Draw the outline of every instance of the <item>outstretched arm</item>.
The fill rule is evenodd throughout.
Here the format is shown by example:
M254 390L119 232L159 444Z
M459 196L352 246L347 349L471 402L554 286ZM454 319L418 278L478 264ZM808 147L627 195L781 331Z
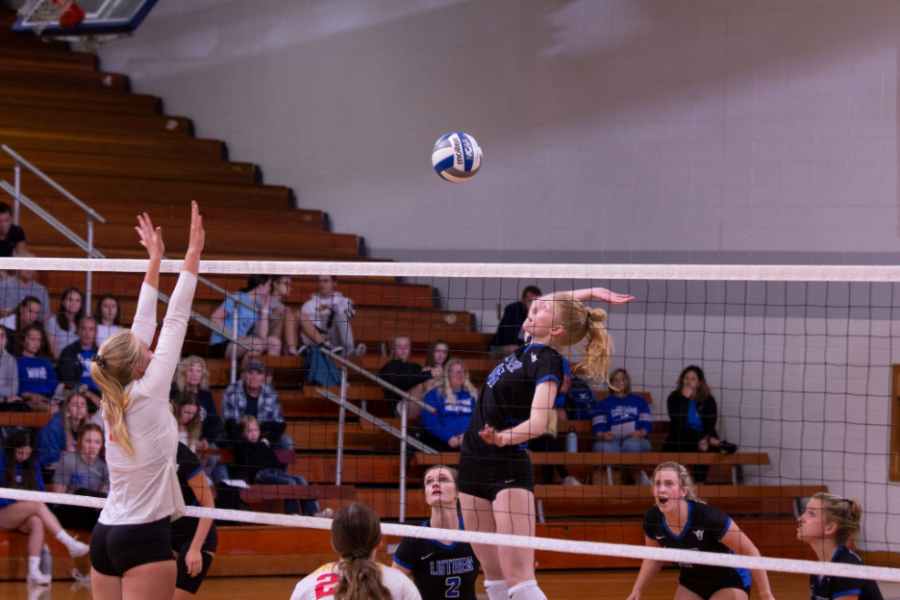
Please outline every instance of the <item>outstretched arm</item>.
M639 600L648 584L658 575L664 563L660 561L645 559L642 563L639 573L632 590L631 594L628 596L628 600ZM660 543L645 537L645 545L652 547L660 547Z
M139 225L135 228L140 237L140 244L147 249L149 256L149 262L144 282L158 291L159 286L159 278L160 264L164 251L164 244L160 227L154 228L147 212L137 216Z
M595 287L591 288L587 288L566 292L572 295L575 300L582 302L586 302L592 300L598 300L606 302L612 306L626 304L634 300L634 296L616 293L602 287Z
M753 543L740 529L734 521L731 521L727 531L720 541L736 554L758 557L762 555ZM768 579L766 571L761 569L751 570L753 580L757 587L762 600L774 600Z
M182 270L198 275L199 269L200 256L205 243L205 231L203 227L203 219L199 212L199 208L196 201L191 201L191 220L190 229L189 246L183 263Z

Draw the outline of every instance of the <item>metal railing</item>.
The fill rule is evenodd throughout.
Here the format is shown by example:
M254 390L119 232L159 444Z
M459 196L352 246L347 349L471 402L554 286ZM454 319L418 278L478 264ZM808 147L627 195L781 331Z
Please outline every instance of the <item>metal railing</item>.
M102 216L24 158L5 144L1 144L0 148L15 160L14 171L14 190L12 194L14 198L14 213L13 217L14 223L19 224L21 196L21 167L23 166L36 175L70 201L87 213L87 230L86 251L89 258L95 257L93 253L94 233L94 220L103 223L107 222ZM92 271L86 271L86 280L85 299L87 307L91 305L92 293ZM42 216L46 220L53 225L47 218ZM54 217L54 221L59 222Z
M4 180L0 180L0 188L14 198L14 222L19 223L20 207L23 205L62 234L85 252L88 258L107 258L104 254L94 249L94 220L106 224L106 219L19 154L3 143L0 148L15 160L13 186ZM21 170L23 166L36 175L50 186L87 213L87 240L82 238L51 214L25 195L22 191ZM231 373L231 382L236 381L237 365L237 345L252 350L251 345L241 341L237 333L237 312L235 308L233 327L230 331L227 327L217 325L209 319L191 310L190 315L192 319L224 337L235 345L235 350L232 354ZM255 311L256 307L238 298L202 276L198 276L198 281L218 293L222 294L236 304ZM92 294L92 272L86 271L85 301L87 306L91 306ZM170 297L160 292L158 298L168 304Z
M408 445L424 453L436 455L438 451L416 439L408 437L408 402L412 402L427 412L436 413L435 409L379 377L326 348L318 348L323 353L341 364L341 395L339 396L326 389L318 389L316 392L339 405L338 442L336 464L336 485L341 485L342 477L343 444L347 410L400 440L400 477L399 522L405 522L406 507L407 465ZM347 400L348 370L352 370L400 397L400 412L401 426L400 431L365 410L354 405Z

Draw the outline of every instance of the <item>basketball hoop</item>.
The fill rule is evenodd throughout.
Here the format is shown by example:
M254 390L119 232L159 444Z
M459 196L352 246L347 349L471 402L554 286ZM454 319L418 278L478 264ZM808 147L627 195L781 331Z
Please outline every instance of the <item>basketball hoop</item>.
M17 13L33 24L36 35L40 35L48 25L57 24L64 28L74 28L85 18L85 11L79 6L75 0L28 0Z

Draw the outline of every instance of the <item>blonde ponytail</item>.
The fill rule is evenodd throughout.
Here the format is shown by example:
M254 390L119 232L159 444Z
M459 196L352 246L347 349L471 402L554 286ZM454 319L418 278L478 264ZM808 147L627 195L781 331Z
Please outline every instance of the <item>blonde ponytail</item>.
M584 357L576 368L591 379L608 383L608 373L613 347L612 339L603 325L608 315L602 308L590 309L567 293L558 293L553 295L553 324L562 326L565 330L559 343L563 346L572 346L587 338Z
M118 445L132 458L135 454L125 422L124 414L130 401L123 390L132 380L135 367L139 365L142 357L141 340L129 330L123 329L113 334L101 345L90 366L91 377L103 394L102 404L109 431L109 441Z

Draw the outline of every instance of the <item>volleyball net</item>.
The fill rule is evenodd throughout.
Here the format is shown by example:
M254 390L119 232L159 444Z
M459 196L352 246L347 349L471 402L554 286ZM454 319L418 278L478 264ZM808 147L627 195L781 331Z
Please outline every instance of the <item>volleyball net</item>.
M900 529L893 482L900 479L900 419L896 410L900 388L894 320L900 268L670 265L565 265L203 261L181 362L170 395L185 440L198 455L217 508L190 507L191 514L227 522L328 529L328 513L349 502L364 502L381 515L385 535L521 546L571 555L556 566L622 566L644 559L900 581L894 554ZM31 433L36 474L53 497L8 482L0 497L43 500L51 504L100 507L104 498L83 495L101 471L83 466L75 425L96 421L92 383L86 376L94 337L131 325L147 261L21 258L0 260L9 277L0 290L8 350L2 360L14 360L18 381L0 381L0 445L11 458L24 430ZM614 344L610 373L628 377L614 388L579 374L586 350L582 344L565 354L572 368L539 436L528 445L535 483L536 537L418 528L431 515L422 480L429 467L459 463L459 444L474 402L501 364L513 371L507 352L523 341L522 312L533 296L598 287L634 297L627 305L588 304L609 313L604 324ZM698 494L707 504L728 514L760 551L762 558L646 547L642 519L656 501L648 479L660 462L680 462L699 481ZM859 500L864 511L857 549L869 567L810 563L816 556L797 536L797 520L809 498L821 491ZM253 437L250 415L255 416L260 440L278 461L261 462L246 445ZM174 288L181 261L164 261L159 292L165 296ZM92 319L68 319L76 295ZM684 386L698 374L698 367L705 385ZM160 325L167 306L160 301Z

